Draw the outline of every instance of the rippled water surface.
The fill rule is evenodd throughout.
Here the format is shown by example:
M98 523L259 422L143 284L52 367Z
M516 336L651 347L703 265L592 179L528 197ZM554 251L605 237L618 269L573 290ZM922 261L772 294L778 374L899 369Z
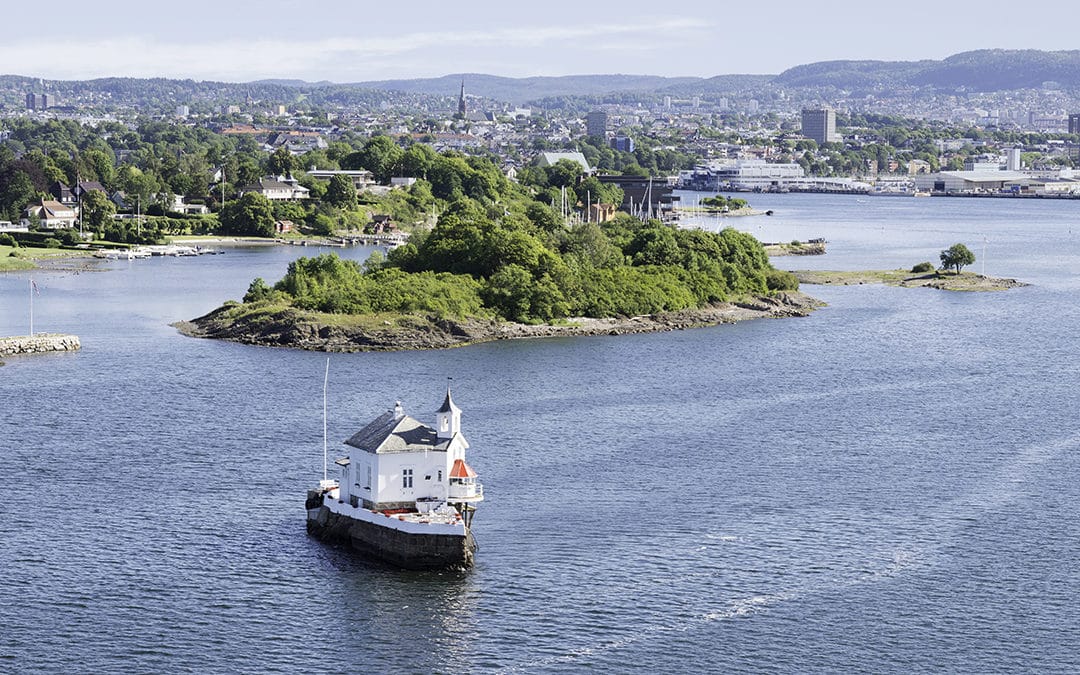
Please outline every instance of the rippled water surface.
M1077 305L1080 263L1075 202L761 195L751 201L775 216L700 222L706 228L730 224L770 241L826 237L830 253L820 258L776 259L781 268L857 269L910 266L961 240L978 255L974 270L1020 278L1034 285L1000 294L961 294L871 286L805 288L829 305L809 317L649 335L493 343L445 351L331 356L330 449L400 398L413 416L431 420L449 375L487 497L474 523L481 550L471 573L405 573L366 563L306 537L304 491L321 476L323 355L184 338L167 325L240 297L256 275L276 281L301 248L238 249L221 256L91 264L81 273L38 272L34 329L77 333L85 346L79 353L7 359L0 377L0 671L175 672L277 671L468 672L688 671L1050 672L1075 670L1080 646L1080 571ZM28 275L0 274L0 335L27 332Z

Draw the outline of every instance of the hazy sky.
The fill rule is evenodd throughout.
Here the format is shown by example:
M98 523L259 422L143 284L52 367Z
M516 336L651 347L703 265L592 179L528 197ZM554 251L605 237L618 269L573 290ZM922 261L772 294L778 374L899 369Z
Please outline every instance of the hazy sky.
M477 0L374 2L367 0L265 0L258 2L187 0L177 3L53 0L46 11L31 2L4 9L6 31L0 46L0 72L62 80L111 76L166 77L232 81L280 78L350 82L380 79L426 77L465 72L515 76L609 73L706 76L737 73L773 74L802 63L838 59L918 60L984 48L1080 49L1080 3L1050 0L1028 5L1012 3L898 2L770 1L592 2L562 0L481 2Z

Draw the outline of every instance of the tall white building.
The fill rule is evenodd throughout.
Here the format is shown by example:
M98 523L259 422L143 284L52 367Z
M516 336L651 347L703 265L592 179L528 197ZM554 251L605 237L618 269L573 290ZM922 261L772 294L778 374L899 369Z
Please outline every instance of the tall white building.
M1012 148L1008 150L1007 157L1006 170L1017 172L1021 170L1021 148Z

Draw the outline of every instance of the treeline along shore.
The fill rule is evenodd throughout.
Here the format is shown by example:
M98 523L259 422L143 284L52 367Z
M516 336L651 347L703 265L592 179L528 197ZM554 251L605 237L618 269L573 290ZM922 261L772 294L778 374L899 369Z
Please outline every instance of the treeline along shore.
M295 260L273 286L260 278L252 281L242 302L231 302L205 316L177 325L185 334L253 343L330 350L436 348L502 338L642 332L711 324L759 316L806 315L816 303L799 293L795 275L773 268L762 245L752 236L729 228L722 231L686 230L665 223L619 214L606 222L563 223L529 196L509 188L498 205L467 197L453 201L430 230L417 229L404 245L360 264L329 254Z

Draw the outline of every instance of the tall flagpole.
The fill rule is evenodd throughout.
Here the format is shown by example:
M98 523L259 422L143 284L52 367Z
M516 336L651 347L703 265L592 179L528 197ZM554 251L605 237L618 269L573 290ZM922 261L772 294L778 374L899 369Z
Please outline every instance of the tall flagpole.
M324 379L323 400L323 423L324 428L323 441L324 460L323 463L323 483L327 482L327 399L328 375L330 359L327 356Z
M29 318L30 330L29 334L31 338L34 334L33 325L33 307L34 285L32 278L29 281L29 292L30 296L29 298L30 302L29 305L30 309Z

